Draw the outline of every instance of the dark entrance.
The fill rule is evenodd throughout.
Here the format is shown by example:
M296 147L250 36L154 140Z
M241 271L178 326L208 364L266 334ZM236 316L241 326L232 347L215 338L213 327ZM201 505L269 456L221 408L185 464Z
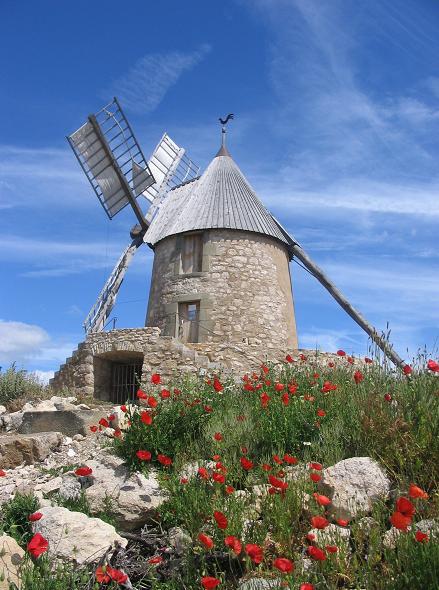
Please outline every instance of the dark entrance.
M112 362L111 390L111 402L118 404L122 404L129 400L133 400L136 399L136 394L140 384L142 371L142 361L134 361L122 363L116 362Z

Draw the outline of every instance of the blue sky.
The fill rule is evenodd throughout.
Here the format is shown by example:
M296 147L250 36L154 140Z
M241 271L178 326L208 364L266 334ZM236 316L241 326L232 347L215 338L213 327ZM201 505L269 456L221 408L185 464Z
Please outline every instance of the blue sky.
M419 347L437 351L439 316L438 233L439 211L439 83L438 56L439 5L436 0L228 0L221 2L188 0L184 3L90 2L61 3L51 0L26 4L3 0L0 28L1 89L0 172L0 367L12 363L49 375L83 339L82 322L125 244L129 241L128 230L136 220L128 209L110 222L95 198L64 138L117 94L146 154L150 153L165 130L204 168L219 147L218 116L231 112L237 114L229 133L229 149L262 200L365 316L381 330L389 324L396 349L407 360ZM368 338L314 280L295 264L292 268L300 346L365 354ZM153 253L144 246L134 258L113 312L119 327L143 326Z

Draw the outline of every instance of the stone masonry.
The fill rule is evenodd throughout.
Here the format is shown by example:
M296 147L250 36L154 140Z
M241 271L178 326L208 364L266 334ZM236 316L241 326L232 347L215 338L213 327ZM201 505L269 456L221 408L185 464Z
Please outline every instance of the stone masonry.
M199 341L204 344L218 344L248 348L262 357L278 357L281 352L297 348L297 338L287 249L281 242L271 237L246 231L220 229L203 232L203 259L201 272L182 274L180 259L182 235L171 236L156 244L147 319L147 325L160 327L164 335L178 336L178 315L179 303L200 301L200 319Z

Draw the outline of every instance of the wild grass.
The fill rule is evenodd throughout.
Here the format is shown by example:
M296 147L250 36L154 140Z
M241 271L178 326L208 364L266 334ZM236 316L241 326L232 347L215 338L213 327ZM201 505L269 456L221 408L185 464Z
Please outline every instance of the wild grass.
M26 400L22 403L35 399L42 399L48 396L49 388L41 382L35 374L26 371L22 369L17 369L15 362L5 371L0 371L0 404L5 405L12 411L19 405L19 400Z

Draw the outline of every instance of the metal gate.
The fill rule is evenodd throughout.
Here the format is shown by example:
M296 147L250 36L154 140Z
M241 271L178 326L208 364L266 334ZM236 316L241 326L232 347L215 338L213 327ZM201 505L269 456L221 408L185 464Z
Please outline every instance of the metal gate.
M112 363L112 381L111 402L118 404L122 404L129 400L134 400L141 381L142 366L142 362L133 362L131 363Z

